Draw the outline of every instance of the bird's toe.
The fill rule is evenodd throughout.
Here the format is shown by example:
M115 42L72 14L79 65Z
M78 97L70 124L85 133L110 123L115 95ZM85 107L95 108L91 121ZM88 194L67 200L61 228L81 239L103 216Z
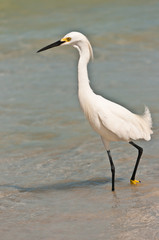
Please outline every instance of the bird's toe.
M142 181L136 180L132 180L131 178L130 182L131 184L135 184L135 185L141 182Z

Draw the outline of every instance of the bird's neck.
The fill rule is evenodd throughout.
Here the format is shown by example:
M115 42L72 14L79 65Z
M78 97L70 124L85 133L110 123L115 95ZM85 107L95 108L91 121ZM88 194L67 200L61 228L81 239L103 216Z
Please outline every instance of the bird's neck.
M83 93L85 92L89 93L87 92L92 92L92 90L90 86L89 80L87 67L90 57L90 52L88 48L88 46L84 46L86 47L79 48L80 58L79 57L78 68L78 90L79 94L83 92Z

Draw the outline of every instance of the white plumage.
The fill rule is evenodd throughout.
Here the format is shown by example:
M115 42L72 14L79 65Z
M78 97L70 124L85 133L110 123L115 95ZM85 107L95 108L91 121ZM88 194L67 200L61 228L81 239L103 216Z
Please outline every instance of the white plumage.
M91 57L93 58L93 51L89 41L84 35L78 32L71 32L64 36L61 40L47 46L37 51L40 52L56 46L63 45L71 45L78 49L80 56L78 66L78 95L80 103L85 115L93 129L101 136L102 140L107 151L111 166L112 174L112 191L114 188L115 168L111 157L109 143L112 141L124 141L128 142L139 150L137 160L132 177L131 178L131 182L135 184L138 182L135 178L136 173L140 158L142 154L142 148L131 141L141 139L147 140L147 141L151 139L151 134L153 133L151 129L152 125L151 115L149 110L146 106L144 115L138 115L131 112L129 110L118 104L108 100L99 95L96 95L92 90L89 83L88 73L87 69L87 65Z

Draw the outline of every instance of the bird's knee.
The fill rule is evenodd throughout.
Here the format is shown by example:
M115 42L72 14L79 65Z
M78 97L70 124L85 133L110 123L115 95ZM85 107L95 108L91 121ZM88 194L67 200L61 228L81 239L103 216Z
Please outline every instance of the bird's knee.
M141 155L143 152L143 148L141 147L139 147L139 151Z

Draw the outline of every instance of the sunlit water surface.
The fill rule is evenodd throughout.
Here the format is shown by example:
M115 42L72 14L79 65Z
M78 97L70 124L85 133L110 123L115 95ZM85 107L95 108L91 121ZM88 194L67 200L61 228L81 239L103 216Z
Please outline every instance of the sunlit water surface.
M0 42L1 47L0 56L0 153L0 235L2 240L14 239L19 240L36 239L49 240L53 239L62 240L102 240L106 239L111 240L140 240L159 239L159 166L158 162L159 152L159 96L159 71L158 67L159 59L159 2L154 0L150 1L88 1L31 1L17 0L15 4L10 0L2 0L0 6L0 29L1 33ZM75 49L69 48L57 48L41 54L35 54L38 49L57 40L72 30L81 31L88 36L93 46L95 59L89 66L91 85L96 92L127 107L134 112L143 113L145 103L150 109L152 114L154 135L151 141L137 143L145 149L137 175L141 182L138 186L130 186L129 181L137 155L136 149L126 143L112 143L112 154L116 168L116 193L111 193L111 175L109 163L105 152L99 137L94 133L85 119L79 105L77 97L77 65L78 55Z

